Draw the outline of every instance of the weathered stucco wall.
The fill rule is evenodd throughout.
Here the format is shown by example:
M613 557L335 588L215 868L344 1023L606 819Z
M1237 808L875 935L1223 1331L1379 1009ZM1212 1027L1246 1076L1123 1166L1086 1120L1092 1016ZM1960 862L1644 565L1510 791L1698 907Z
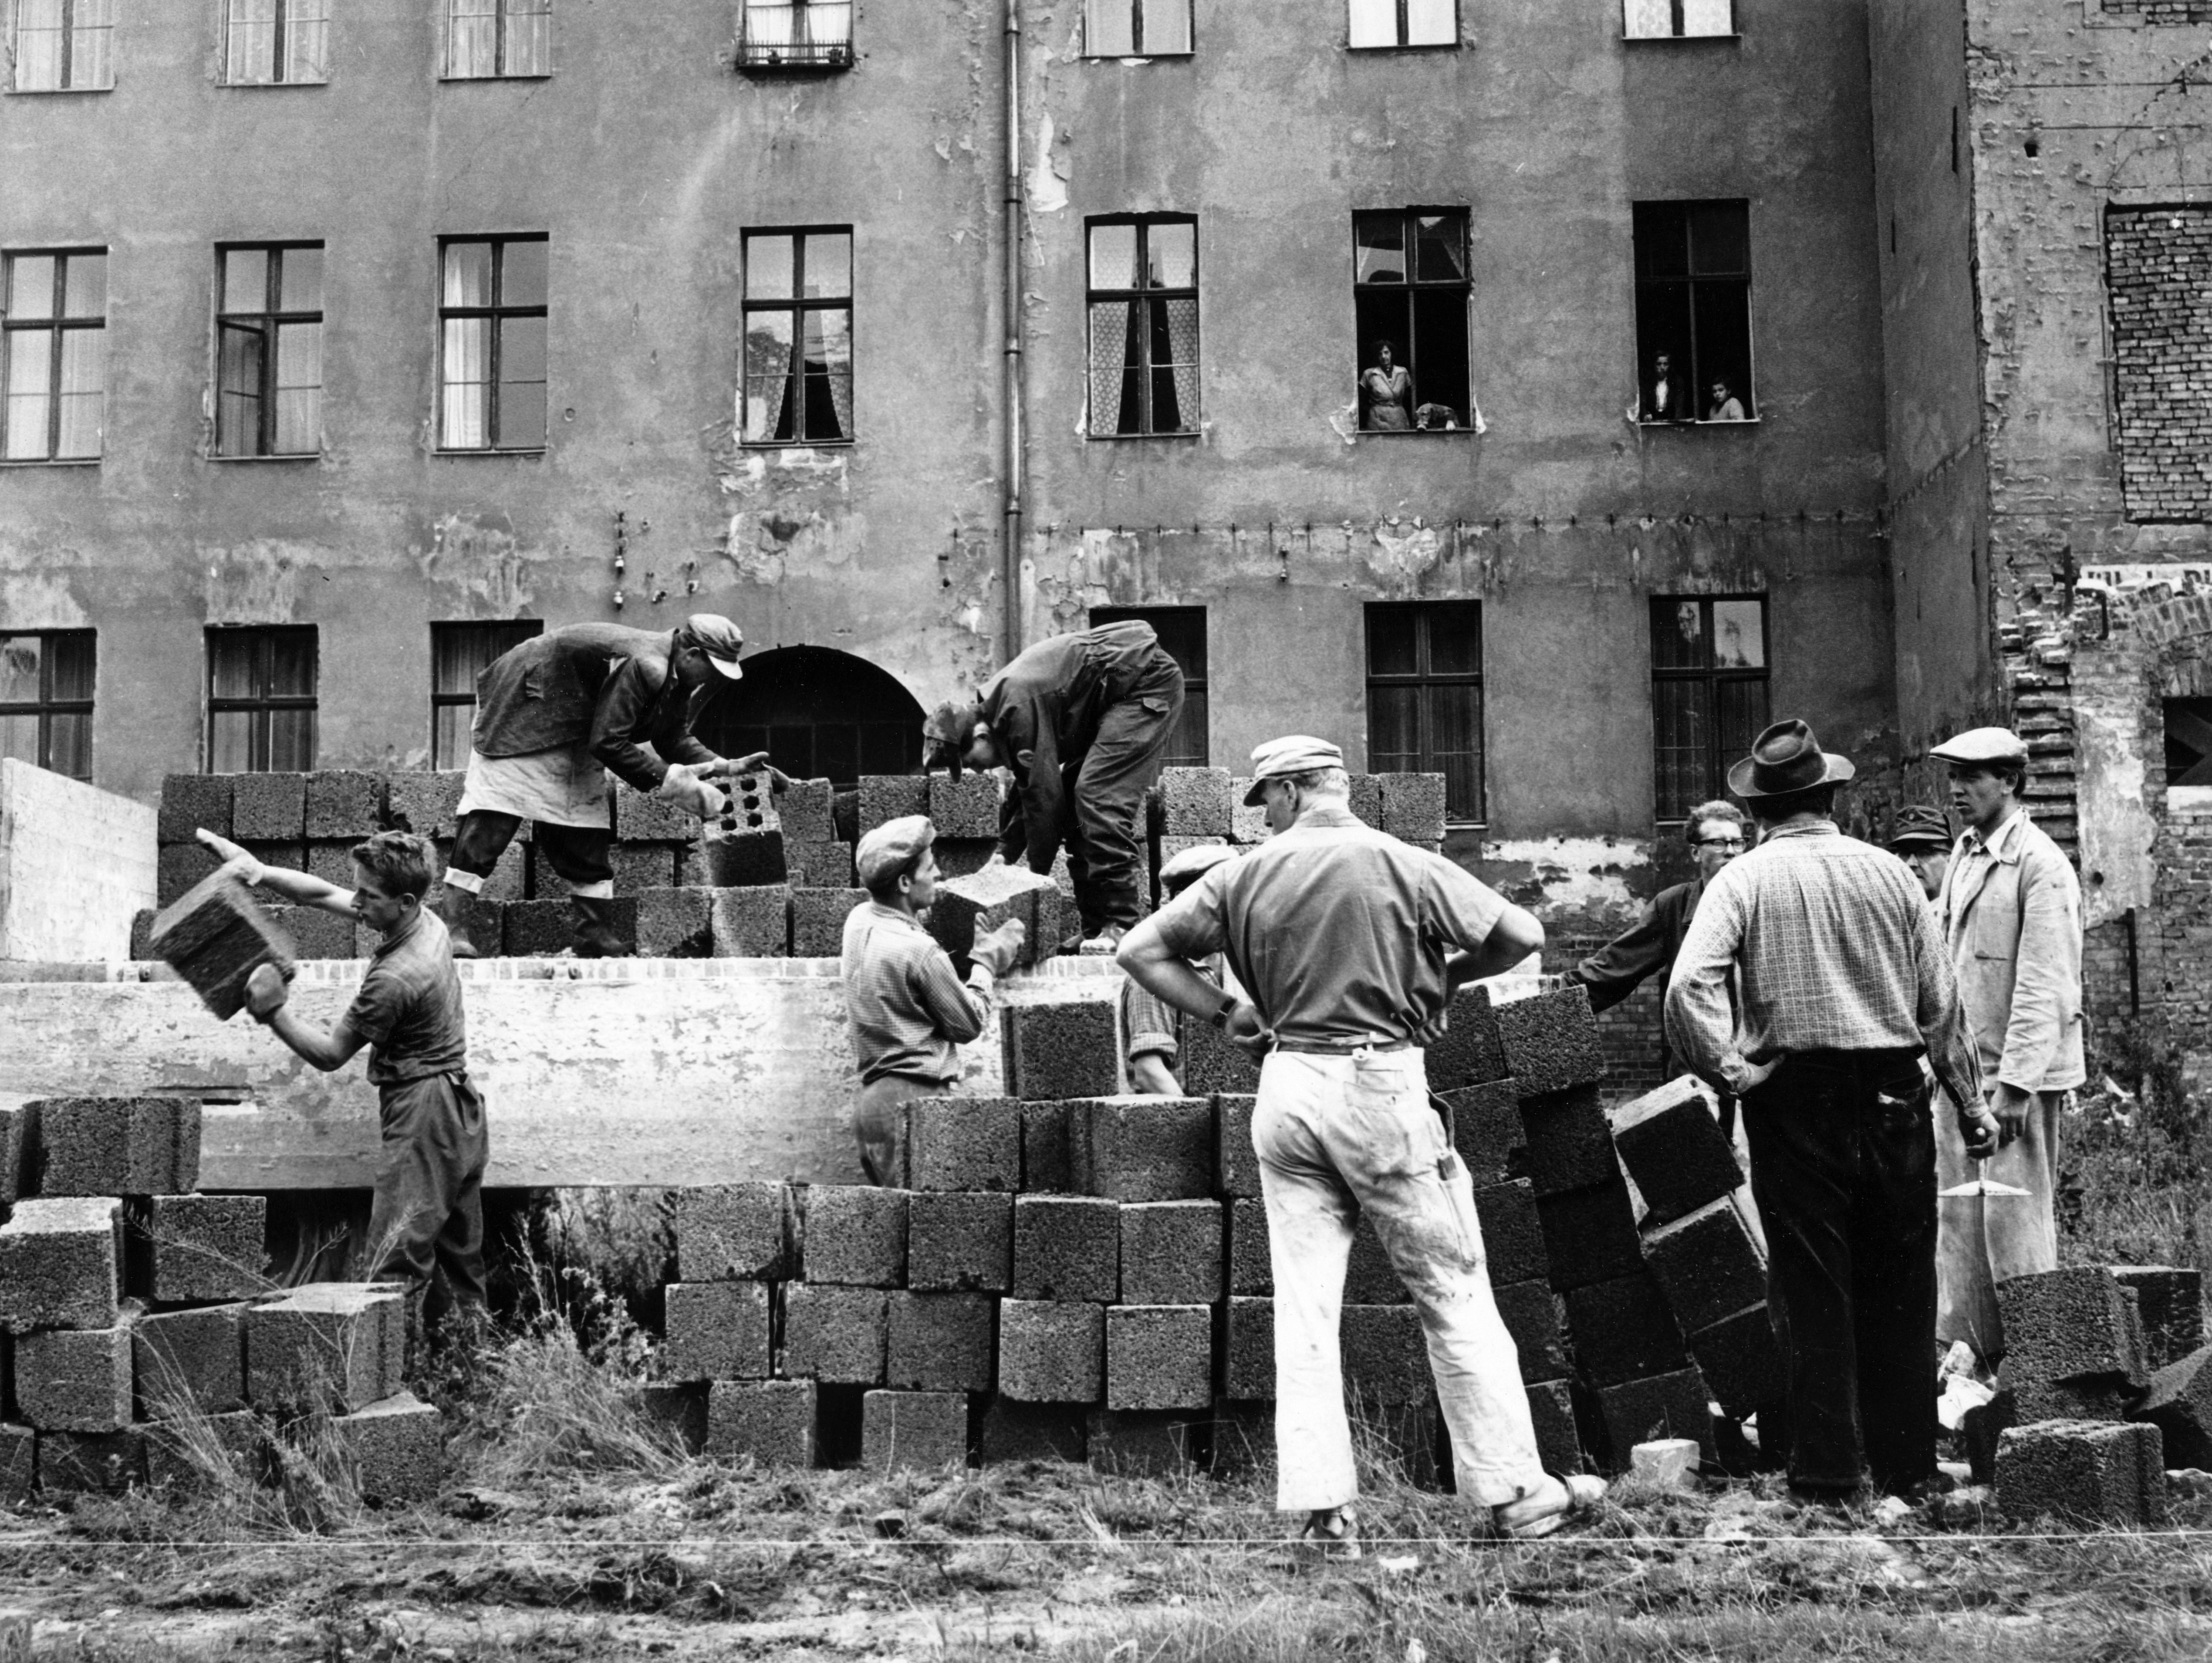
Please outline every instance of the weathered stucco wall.
M155 811L142 804L8 758L0 759L0 960L118 960L129 957L132 917L156 901Z

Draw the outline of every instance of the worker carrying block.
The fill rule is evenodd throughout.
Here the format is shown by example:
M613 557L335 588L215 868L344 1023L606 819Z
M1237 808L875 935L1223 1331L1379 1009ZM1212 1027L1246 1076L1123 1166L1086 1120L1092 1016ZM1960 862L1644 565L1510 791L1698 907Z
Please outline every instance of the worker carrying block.
M1002 807L1000 859L1025 859L1032 870L1048 874L1064 842L1082 923L1078 944L1083 951L1109 953L1144 914L1143 795L1158 778L1169 738L1185 700L1182 673L1146 623L1126 621L1048 638L1028 649L990 679L975 704L941 704L924 722L929 767L1008 768L1017 785Z

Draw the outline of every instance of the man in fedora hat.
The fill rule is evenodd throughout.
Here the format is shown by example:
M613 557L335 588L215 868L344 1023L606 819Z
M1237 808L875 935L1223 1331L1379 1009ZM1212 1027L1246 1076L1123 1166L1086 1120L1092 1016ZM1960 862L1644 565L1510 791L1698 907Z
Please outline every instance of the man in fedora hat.
M1914 806L1903 810L1887 847L1911 868L1931 904L1939 899L1950 863L1953 839L1948 821L1941 809L1925 806Z
M1261 847L1215 867L1122 941L1118 962L1146 990L1191 1018L1212 1021L1251 1050L1266 1046L1250 1134L1261 1169L1273 1270L1279 1510L1308 1514L1304 1538L1326 1552L1357 1553L1355 1464L1343 1398L1339 1328L1346 1262L1358 1220L1370 1217L1419 1313L1462 1496L1490 1506L1500 1527L1517 1536L1547 1535L1604 1494L1599 1480L1547 1475L1541 1465L1513 1340L1499 1316L1488 1279L1469 1174L1428 1100L1422 1050L1441 1032L1451 990L1468 980L1506 971L1542 946L1542 926L1452 862L1364 826L1350 812L1343 753L1329 741L1295 735L1258 746L1247 806L1264 804L1273 836ZM1233 996L1194 966L1219 952L1247 996Z
M1740 1098L1752 1155L1753 1186L1769 1243L1769 1307L1787 1363L1790 1431L1789 1481L1801 1497L1832 1502L1850 1496L1868 1477L1889 1494L1911 1495L1935 1477L1936 1154L1923 1052L1955 1105L1966 1147L1985 1151L1996 1143L1950 962L1931 910L1903 864L1885 851L1842 835L1832 819L1834 791L1856 772L1849 758L1825 752L1802 721L1770 726L1729 779L1765 830L1760 845L1732 863L1709 885L1674 965L1666 1007L1669 1033L1696 1073Z
M1948 764L1951 799L1964 825L1940 903L1949 951L1998 1133L1998 1147L1979 1174L2026 1191L2026 1195L1989 1203L1980 1195L1944 1196L1940 1212L1938 1335L1945 1342L1966 1341L1992 1364L2006 1349L1993 1283L2008 1277L2057 1267L2054 1201L2060 1121L2069 1097L2086 1081L2081 1011L2082 928L2080 884L2064 853L2033 822L2020 799L2028 754L2024 741L2006 728L1984 727L1960 734L1929 753ZM1976 1179L1967 1148L1946 1132L1938 1138L1939 1179L1946 1191Z

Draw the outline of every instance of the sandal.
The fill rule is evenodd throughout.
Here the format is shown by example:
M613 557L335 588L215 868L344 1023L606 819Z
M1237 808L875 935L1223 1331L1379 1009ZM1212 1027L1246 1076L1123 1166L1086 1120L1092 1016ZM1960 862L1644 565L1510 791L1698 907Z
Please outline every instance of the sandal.
M1577 1516L1593 1513L1607 1494L1606 1481L1593 1475L1546 1475L1560 1487L1557 1496L1530 1496L1493 1508L1494 1520L1506 1536L1516 1540L1537 1539L1552 1535Z

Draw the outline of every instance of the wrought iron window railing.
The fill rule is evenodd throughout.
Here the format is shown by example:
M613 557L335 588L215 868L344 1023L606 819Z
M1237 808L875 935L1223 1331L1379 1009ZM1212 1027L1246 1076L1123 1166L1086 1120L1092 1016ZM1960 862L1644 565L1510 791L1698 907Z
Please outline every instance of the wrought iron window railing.
M848 68L853 62L853 0L799 0L795 3L748 3L745 8L742 35L738 44L738 66L750 70Z

